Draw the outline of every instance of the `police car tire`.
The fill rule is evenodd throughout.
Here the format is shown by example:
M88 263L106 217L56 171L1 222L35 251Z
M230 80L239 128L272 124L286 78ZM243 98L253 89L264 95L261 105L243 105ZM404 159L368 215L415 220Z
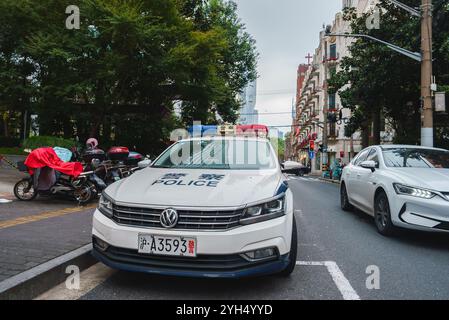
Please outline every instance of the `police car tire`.
M297 235L297 231L296 220L294 216L293 217L293 222L292 231L291 244L289 256L289 263L286 268L279 273L279 275L286 277L290 276L292 272L293 272L296 265L297 255L297 240L298 242Z

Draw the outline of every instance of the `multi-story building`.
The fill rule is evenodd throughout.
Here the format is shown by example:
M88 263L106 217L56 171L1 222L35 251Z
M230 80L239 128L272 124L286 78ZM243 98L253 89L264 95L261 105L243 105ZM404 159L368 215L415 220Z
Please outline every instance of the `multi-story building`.
M326 36L324 29L319 35L319 44L315 51L312 63L307 66L306 70L301 70L304 75L303 80L297 83L302 85L297 91L295 129L291 140L293 157L305 164L311 163L312 172L317 173L322 172L322 168L324 152L320 152L320 148L323 144L323 128L325 121L325 112L330 118L343 119L336 121L327 121L327 164L332 164L335 160L339 160L343 163L348 163L353 156L361 150L361 138L358 132L349 137L345 137L345 125L351 114L350 110L342 108L341 100L338 93L329 94L327 88L327 81L332 73L339 71L339 66L342 58L349 55L349 47L355 39L347 37ZM378 0L343 0L343 8L353 7L359 15L366 12L375 6ZM331 33L351 33L350 22L343 19L343 12L338 12L331 26ZM308 152L311 140L314 141L315 149L313 153Z
M245 125L254 124L258 124L258 111L255 109L256 105L257 85L257 81L252 81L254 82L249 83L240 96L240 100L242 105L239 111L240 116L237 122L239 124Z

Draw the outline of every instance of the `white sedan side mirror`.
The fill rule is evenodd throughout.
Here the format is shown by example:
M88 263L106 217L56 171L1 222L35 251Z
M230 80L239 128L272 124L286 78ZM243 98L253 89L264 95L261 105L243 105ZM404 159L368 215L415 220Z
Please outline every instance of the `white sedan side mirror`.
M369 161L365 161L361 162L360 166L363 168L370 169L373 173L375 170L377 165L375 161L371 160L367 160Z
M138 163L138 167L141 169L143 169L151 165L152 161L148 159L147 160L143 160L139 162Z

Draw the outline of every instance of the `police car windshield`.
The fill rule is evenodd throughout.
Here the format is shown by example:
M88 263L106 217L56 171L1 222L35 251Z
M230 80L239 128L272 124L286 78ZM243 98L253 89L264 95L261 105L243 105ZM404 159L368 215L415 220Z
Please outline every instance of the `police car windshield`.
M182 141L175 144L165 152L155 162L152 167L163 168L207 169L252 170L270 169L275 168L275 159L271 148L268 141L262 141L247 139L205 139L203 140L196 140Z

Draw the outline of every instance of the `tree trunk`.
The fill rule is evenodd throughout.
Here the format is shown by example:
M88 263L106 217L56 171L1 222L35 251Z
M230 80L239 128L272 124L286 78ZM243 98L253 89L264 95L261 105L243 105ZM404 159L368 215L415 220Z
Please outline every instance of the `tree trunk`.
M20 139L24 140L25 138L26 140L26 118L27 112L25 111L21 111L20 114Z
M92 117L91 126L89 134L89 138L99 138L99 131L100 127L103 122L105 113L105 107L102 105L94 105L96 106L92 109L95 110L93 115L91 112Z
M368 122L369 124L368 120L364 125L361 131L362 145L362 147L363 149L369 146L369 140L370 128Z
M111 140L111 119L109 116L105 116L103 120L103 134L101 138L103 144L110 144Z
M7 137L9 136L9 129L8 125L9 115L8 111L5 111L2 116L2 118L4 126L4 136Z
M376 108L376 110L372 113L373 125L373 144L376 145L380 145L381 143L380 133L381 125L380 109Z
M89 137L92 138L98 138L99 130L101 123L102 122L100 117L96 116L93 120L91 126L90 132L89 133Z

